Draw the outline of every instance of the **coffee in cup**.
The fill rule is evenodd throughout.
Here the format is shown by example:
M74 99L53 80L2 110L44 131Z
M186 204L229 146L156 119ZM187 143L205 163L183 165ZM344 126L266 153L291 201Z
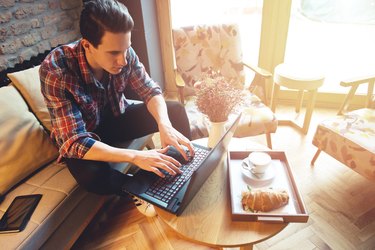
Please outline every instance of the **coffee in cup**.
M243 167L255 174L264 174L270 165L272 159L271 159L270 155L264 152L253 152L249 154L249 155L244 161L246 167Z

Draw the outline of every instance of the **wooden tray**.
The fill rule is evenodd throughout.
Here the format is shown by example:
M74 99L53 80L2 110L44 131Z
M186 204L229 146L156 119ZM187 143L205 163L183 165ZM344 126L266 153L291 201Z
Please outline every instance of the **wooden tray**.
M227 160L228 161L229 181L231 200L231 204L232 220L239 221L252 221L275 222L298 222L302 223L307 222L309 216L306 211L304 204L294 180L285 152L281 151L261 151L268 153L272 159L271 165L267 171L273 171L275 172L264 179L255 178L250 172L244 171L242 167L242 160L246 158L252 151L236 151L234 152L229 152ZM251 189L264 188L283 189L287 191L289 195L289 203L281 208L268 212L250 212L243 210L241 202L241 193L248 190L248 185Z

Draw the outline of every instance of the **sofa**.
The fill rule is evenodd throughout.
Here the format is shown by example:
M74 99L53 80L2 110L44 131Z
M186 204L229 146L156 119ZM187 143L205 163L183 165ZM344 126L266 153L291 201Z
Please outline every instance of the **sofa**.
M2 216L14 198L19 195L36 194L42 194L42 198L25 229L18 233L0 234L0 249L35 249L70 248L106 201L110 202L111 196L102 196L87 192L78 186L65 164L57 162L58 151L48 136L51 129L50 118L41 93L38 70L39 66L9 74L10 84L0 88L0 201L0 216ZM116 146L134 149L142 149L150 139L151 135ZM126 163L113 165L113 167L121 171L128 167Z

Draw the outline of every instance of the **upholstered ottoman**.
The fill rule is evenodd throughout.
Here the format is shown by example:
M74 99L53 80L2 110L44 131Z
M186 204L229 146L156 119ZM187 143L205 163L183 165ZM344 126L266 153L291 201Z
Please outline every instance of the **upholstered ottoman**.
M344 115L339 115L320 123L313 138L313 144L320 150L325 152L349 167L358 173L370 180L375 180L375 109L360 109L347 113Z

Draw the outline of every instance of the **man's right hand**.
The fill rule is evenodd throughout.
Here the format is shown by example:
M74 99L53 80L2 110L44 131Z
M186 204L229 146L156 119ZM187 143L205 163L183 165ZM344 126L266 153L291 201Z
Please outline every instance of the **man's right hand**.
M181 165L177 160L165 154L168 150L168 147L164 147L166 148L144 151L136 151L133 159L132 163L145 170L150 171L156 174L161 177L166 176L159 170L162 169L173 175L182 173L180 169Z
M166 155L169 148L170 147L166 147L162 149L157 149L145 151L141 151L130 149L126 149L113 147L99 141L96 141L85 155L83 159L88 160L92 160L110 162L129 162L139 167L144 170L153 172L159 176L164 178L164 174L160 170L162 169L173 175L181 173L180 169L181 165L179 161L170 156Z

